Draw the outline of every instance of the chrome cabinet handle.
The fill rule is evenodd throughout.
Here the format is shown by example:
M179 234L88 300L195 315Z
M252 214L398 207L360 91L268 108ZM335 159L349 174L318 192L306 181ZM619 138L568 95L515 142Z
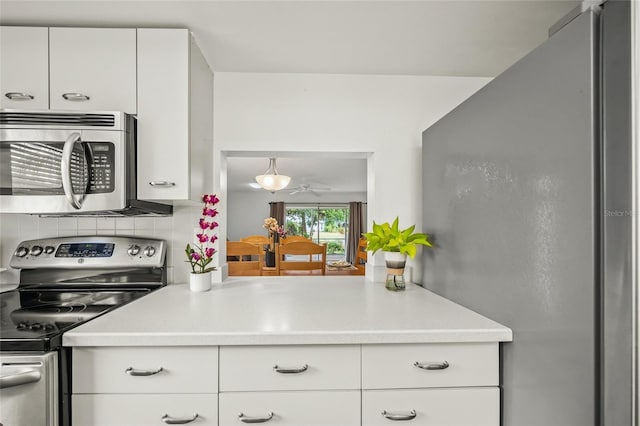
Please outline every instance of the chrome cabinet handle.
M41 378L41 373L36 370L27 369L23 369L15 372L15 373L7 375L0 377L0 389L23 385L39 381Z
M7 92L4 96L11 100L33 100L34 98L35 97L27 93L21 92Z
M161 419L165 424L186 424L190 423L194 421L199 417L198 413L194 413L192 417L187 419L183 418L175 418L168 415L169 414L164 414Z
M274 413L270 412L267 416L263 417L253 417L247 416L242 413L239 414L238 417L242 423L264 423L270 421L273 417Z
M426 370L442 370L447 369L450 365L447 361L430 363L423 363L416 361L413 365L418 368Z
M73 208L80 209L82 205L82 197L79 198L73 193L71 164L74 145L80 141L81 136L79 132L74 132L66 139L63 148L61 163L61 174L63 190L66 198Z
M149 182L149 185L155 187L173 187L176 185L175 182L161 181L153 181Z
M302 373L308 370L308 364L304 364L302 367L298 368L286 368L275 365L273 366L273 370L278 373L285 374L295 374Z
M163 371L163 367L159 367L158 369L154 370L139 370L135 369L132 367L128 367L125 371L125 373L131 376L150 376L155 375Z
M66 93L62 94L62 96L65 100L72 101L86 101L90 100L90 97L86 95L79 93Z
M411 410L408 414L396 413L390 413L385 410L383 411L382 411L381 415L385 417L386 419L396 421L405 421L412 420L416 418L417 414L415 410Z

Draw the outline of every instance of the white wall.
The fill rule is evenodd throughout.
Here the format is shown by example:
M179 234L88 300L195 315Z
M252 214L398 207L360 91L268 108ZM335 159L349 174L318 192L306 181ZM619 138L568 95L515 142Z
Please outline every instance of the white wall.
M351 201L366 201L366 193L319 193L318 198L312 194L301 193L294 195L276 193L272 194L267 191L261 190L259 191L229 191L227 197L227 238L232 241L236 241L243 237L250 235L266 235L266 230L262 227L264 219L269 216L270 209L268 203L274 201L283 201L288 204L303 203L347 203Z
M225 170L225 151L373 152L368 162L368 212L367 223L390 221L396 216L400 215L400 225L404 227L421 222L421 132L488 82L489 78L457 77L334 75L320 74L286 74L226 73L218 72L214 84L214 170ZM214 182L217 193L226 198L226 177L218 175ZM221 234L226 232L226 203L222 203ZM371 265L382 264L381 256L370 260ZM418 256L413 266L419 269Z
M164 239L168 242L167 261L169 283L178 282L186 282L189 270L185 261L184 249L187 242L193 241L201 211L201 206L174 206L174 215L170 217L110 218L41 218L37 216L10 214L0 214L1 229L0 242L0 266L8 268L10 259L19 242L26 240L59 236L104 235L121 235L146 237ZM18 271L10 269L0 275L0 283L16 283L18 279Z

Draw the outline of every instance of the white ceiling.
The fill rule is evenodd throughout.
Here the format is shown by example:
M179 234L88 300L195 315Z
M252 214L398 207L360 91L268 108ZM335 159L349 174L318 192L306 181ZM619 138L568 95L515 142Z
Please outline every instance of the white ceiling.
M313 73L477 76L495 76L546 39L548 28L580 2L565 0L526 1L522 0L487 1L483 0L414 1L385 0L367 1L311 1L301 0L279 1L201 0L197 1L55 0L0 0L0 25L13 25L127 27L174 27L191 29L214 71L234 72ZM278 159L279 172L292 176L291 188L305 183L331 187L333 192L366 192L366 161L364 157L344 159L313 155ZM246 185L268 167L268 153L254 153L252 158L230 156L228 160L228 186L230 190L252 190Z
M0 0L0 24L7 25L150 27L186 27L192 30L214 71L431 75L474 76L495 76L546 39L548 28L579 2L565 0L528 1L524 0L487 1L483 0L414 1L383 0L371 1L268 1L209 0L189 1L124 1L70 0L64 1Z
M277 157L277 169L279 173L290 176L292 179L289 185L283 192L289 193L300 185L307 184L322 193L366 192L366 168L367 160L360 156L351 155L352 158L344 158L342 154L330 155L321 155L315 152L312 156L300 155L285 157ZM261 189L250 188L249 183L255 183L255 176L264 173L269 165L269 160L258 153L250 157L227 157L227 186L229 191L265 191Z

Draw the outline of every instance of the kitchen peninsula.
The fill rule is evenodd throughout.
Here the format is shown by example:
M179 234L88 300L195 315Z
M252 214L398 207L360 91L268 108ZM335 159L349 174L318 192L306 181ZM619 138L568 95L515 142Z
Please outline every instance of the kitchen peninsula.
M340 277L251 277L230 279L205 293L191 293L186 285L170 285L65 334L64 345L73 347L73 424L116 425L124 412L129 422L140 425L175 422L215 425L267 422L283 425L384 425L390 420L413 420L413 424L481 425L498 426L500 417L498 343L511 341L512 330L413 284L403 292L388 292L383 284L365 281L364 277L346 276Z

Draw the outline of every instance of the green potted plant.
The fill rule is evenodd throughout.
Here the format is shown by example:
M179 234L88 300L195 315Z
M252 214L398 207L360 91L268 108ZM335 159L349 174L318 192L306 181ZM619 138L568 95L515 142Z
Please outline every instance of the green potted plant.
M400 231L398 218L397 216L391 225L387 222L380 224L373 223L372 232L363 234L367 241L366 251L370 251L374 254L380 250L384 252L387 272L386 288L390 290L404 290L405 284L403 275L407 256L414 258L417 252L417 246L421 245L433 247L426 234L414 232L415 225Z

